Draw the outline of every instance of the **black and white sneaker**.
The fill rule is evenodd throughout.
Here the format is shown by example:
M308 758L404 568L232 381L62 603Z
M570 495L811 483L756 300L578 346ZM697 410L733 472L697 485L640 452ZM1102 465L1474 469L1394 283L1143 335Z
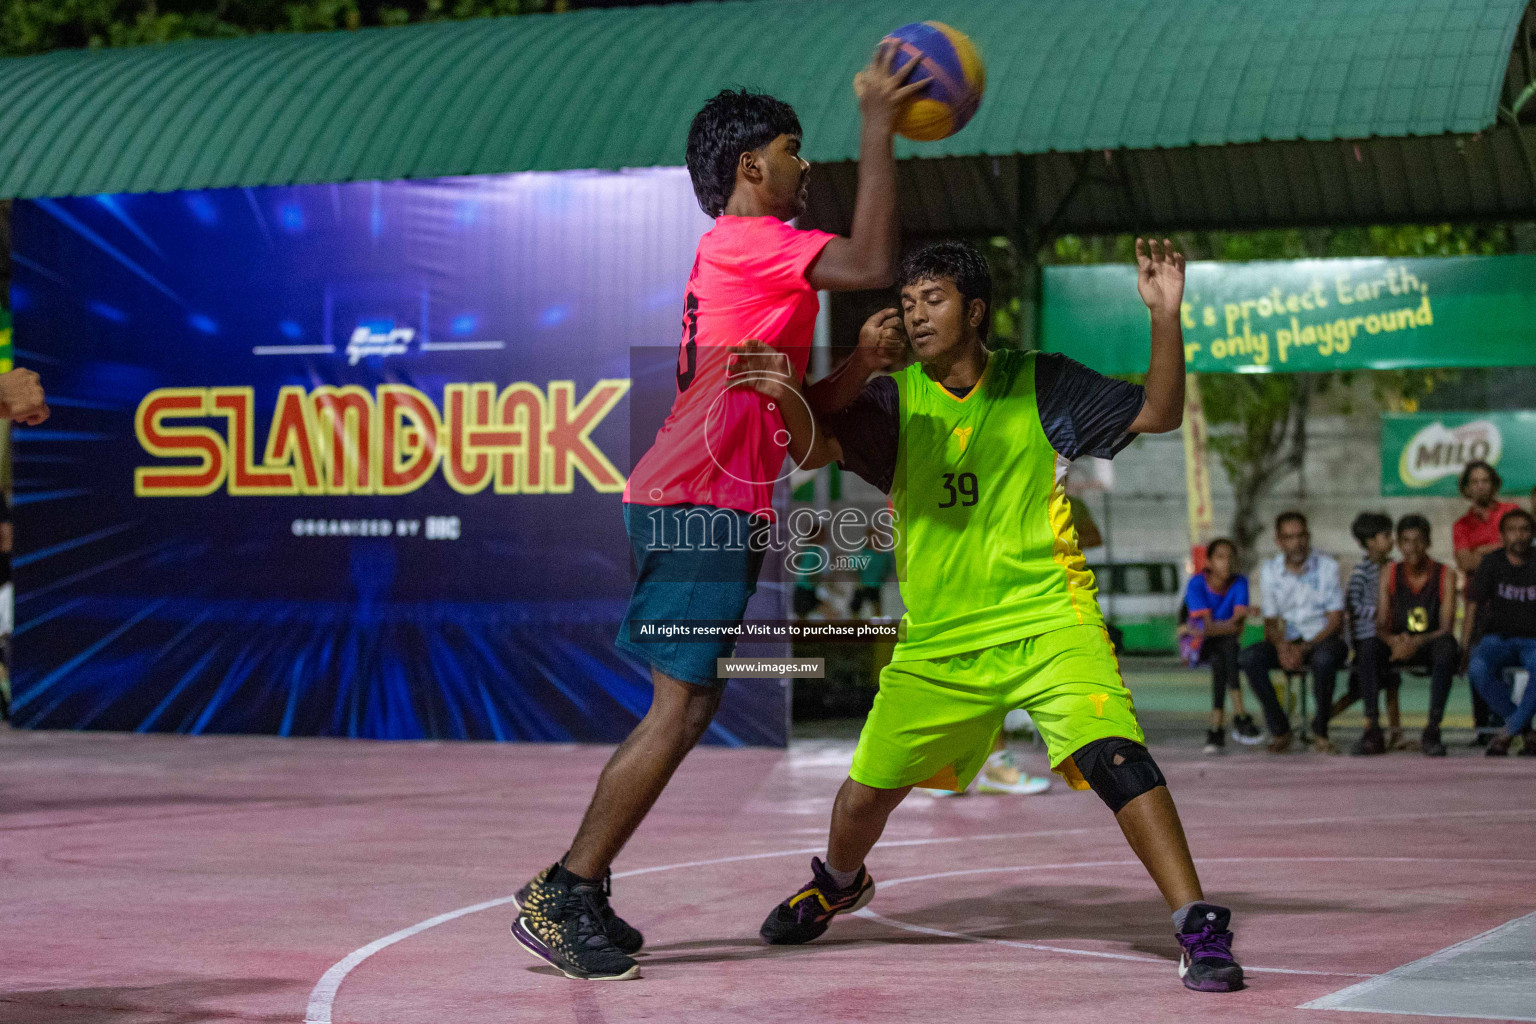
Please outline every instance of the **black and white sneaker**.
M1234 716L1231 727L1231 736L1234 741L1244 745L1250 746L1259 744L1262 739L1262 731L1254 721L1251 715L1244 714Z
M1181 949L1179 975L1186 989L1205 992L1231 992L1242 988L1244 984L1243 970L1234 957L1231 947L1233 936L1228 927L1231 915L1229 909L1204 903L1198 903L1191 907L1177 936Z
M530 952L553 965L569 978L580 980L627 980L640 977L639 963L614 944L607 931L603 913L606 902L603 880L570 883L563 880L569 876L552 868L544 870L518 892L516 899L520 912L511 927L514 937Z
M1206 741L1202 752L1206 755L1217 755L1224 752L1225 735L1221 729L1209 729L1206 734Z

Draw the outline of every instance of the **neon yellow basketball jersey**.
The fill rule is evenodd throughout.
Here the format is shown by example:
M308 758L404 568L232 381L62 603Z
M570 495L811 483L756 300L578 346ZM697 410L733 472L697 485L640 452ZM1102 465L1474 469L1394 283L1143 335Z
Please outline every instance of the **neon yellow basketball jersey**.
M894 375L900 402L900 439L891 497L898 519L897 567L905 613L893 661L947 657L1072 625L1102 623L1094 579L1080 550L1063 482L1068 463L1055 452L1042 427L1035 395L1035 353L992 351L981 379L965 398L956 398L915 363Z

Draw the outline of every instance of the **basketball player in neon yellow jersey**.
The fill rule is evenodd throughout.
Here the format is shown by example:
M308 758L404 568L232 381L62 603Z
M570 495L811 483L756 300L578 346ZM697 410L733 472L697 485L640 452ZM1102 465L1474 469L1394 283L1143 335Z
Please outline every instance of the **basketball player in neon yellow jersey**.
M833 812L827 860L812 859L812 880L771 912L761 930L769 943L803 943L823 934L834 915L866 905L875 888L863 864L892 811L915 785L963 789L985 762L1008 710L1026 708L1047 743L1053 768L1075 789L1092 789L1109 805L1131 846L1174 911L1184 985L1201 992L1240 989L1243 972L1231 953L1230 910L1206 902L1163 774L1147 749L1100 613L1094 579L1080 552L1063 483L1068 462L1084 454L1110 458L1139 433L1174 431L1182 420L1185 369L1180 321L1185 262L1169 241L1137 242L1138 290L1151 312L1152 351L1145 387L1107 378L1063 356L985 348L992 285L983 257L966 243L942 242L915 252L902 263L900 316L918 361L865 385L856 363L820 389L819 431L788 378L752 373L752 386L782 398L793 454L808 468L836 460L890 493L897 516L897 568L908 613ZM872 317L864 335L896 331L897 310ZM754 368L755 344L747 343L737 367Z

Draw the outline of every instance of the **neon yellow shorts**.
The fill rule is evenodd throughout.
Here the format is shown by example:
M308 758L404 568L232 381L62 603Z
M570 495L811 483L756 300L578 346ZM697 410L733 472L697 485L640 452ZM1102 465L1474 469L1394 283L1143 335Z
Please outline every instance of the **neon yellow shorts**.
M1110 638L1101 625L1075 625L951 657L894 662L882 669L878 694L861 733L850 774L855 781L874 788L890 789L913 785L963 790L985 764L1007 713L1017 707L1027 710L1047 745L1052 767L1074 789L1088 789L1070 754L1096 739L1123 737L1145 743L1130 693L1123 683Z

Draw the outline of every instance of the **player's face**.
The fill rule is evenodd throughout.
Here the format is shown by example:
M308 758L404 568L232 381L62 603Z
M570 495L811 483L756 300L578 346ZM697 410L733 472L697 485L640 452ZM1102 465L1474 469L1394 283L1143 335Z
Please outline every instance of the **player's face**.
M930 362L943 356L974 337L976 329L986 306L979 298L967 303L951 279L922 279L904 287L901 296L904 324L914 350L921 361Z
M775 206L796 218L805 212L808 196L808 179L810 164L800 156L801 140L797 135L781 134L756 153L763 175L763 188L772 197Z
M1409 565L1416 566L1422 564L1425 559L1428 549L1428 540L1420 529L1409 529L1398 533L1397 544L1405 562Z

